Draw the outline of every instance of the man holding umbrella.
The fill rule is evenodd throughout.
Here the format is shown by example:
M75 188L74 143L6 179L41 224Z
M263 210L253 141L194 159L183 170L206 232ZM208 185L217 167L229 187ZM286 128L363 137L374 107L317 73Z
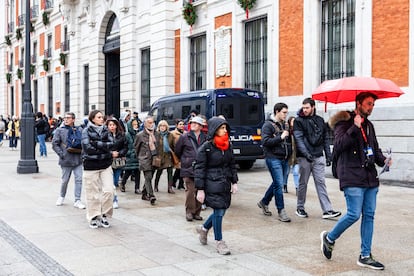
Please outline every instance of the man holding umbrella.
M367 92L361 92L356 97L356 109L352 112L344 111L340 111L329 120L330 127L334 129L334 154L333 158L337 161L336 173L339 179L340 184L340 188L344 193L347 206L347 213L336 224L330 232L324 231L321 234L321 249L323 254L327 259L331 259L335 241L352 225L362 216L361 227L361 252L357 264L361 266L379 270L384 270L384 265L377 261L372 256L371 251L374 223L374 218L376 207L376 199L379 185L379 181L375 165L384 166L386 158L382 153L377 140L373 124L367 119L374 107L375 100L378 98L375 93ZM391 159L387 165L391 165Z

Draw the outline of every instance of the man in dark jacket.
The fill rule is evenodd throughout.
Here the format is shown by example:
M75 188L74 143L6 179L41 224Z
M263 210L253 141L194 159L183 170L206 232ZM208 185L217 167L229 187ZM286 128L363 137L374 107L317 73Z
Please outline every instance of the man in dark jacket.
M194 174L193 167L197 154L197 149L205 142L206 138L205 134L201 130L204 124L204 120L200 116L191 117L190 126L191 130L181 135L175 147L175 152L181 162L181 167L180 176L183 177L186 187L186 200L185 204L186 216L186 221L199 220L203 220L200 215L201 209L201 203L196 198L196 191L194 181Z
M296 215L303 218L309 217L304 207L306 199L307 185L311 173L312 173L317 193L323 213L322 218L326 219L340 216L342 212L333 211L332 206L327 193L325 181L325 162L324 151L326 158L326 165L330 166L332 160L328 136L328 132L327 127L322 117L316 115L315 102L312 98L305 98L302 103L302 109L299 111L298 116L294 121L294 127L293 131L297 149L297 156L300 169L300 174L299 185L297 195L297 206Z
M60 195L57 200L56 205L59 206L63 205L64 200L67 190L69 180L72 173L73 172L75 179L75 191L74 189L75 198L74 207L81 209L85 209L85 205L81 201L82 180L83 170L81 155L81 153L72 153L68 152L66 147L68 134L70 128L76 128L76 131L82 131L81 127L75 127L74 124L75 118L75 114L71 112L67 112L64 116L64 124L58 128L56 130L52 140L52 147L53 149L59 157L59 165L61 166L62 174L62 180L60 192Z
M357 262L358 265L378 270L383 270L384 266L373 258L371 254L371 249L373 233L373 225L376 206L376 197L378 192L379 182L375 165L384 166L386 158L379 147L373 124L367 119L373 109L375 101L378 97L368 92L364 92L356 95L356 108L354 112L341 111L331 118L329 123L335 134L334 143L334 157L337 161L337 166L336 170L340 183L340 189L344 191L347 207L347 213L337 223L330 232L324 231L320 234L321 240L321 249L324 255L327 259L331 259L333 247L336 239L340 237L342 233L362 217L360 232L361 240L361 253ZM389 159L389 167L391 164L391 159Z
M274 106L274 114L262 125L262 142L267 166L272 178L272 183L268 188L264 196L258 203L258 207L262 209L264 215L270 216L273 214L268 210L268 205L272 198L275 197L275 204L278 211L279 220L283 222L290 222L291 220L287 215L284 206L283 190L282 189L284 184L287 180L289 169L288 159L292 153L292 147L291 138L289 134L289 128L287 124L286 119L288 112L288 106L284 103L276 103Z

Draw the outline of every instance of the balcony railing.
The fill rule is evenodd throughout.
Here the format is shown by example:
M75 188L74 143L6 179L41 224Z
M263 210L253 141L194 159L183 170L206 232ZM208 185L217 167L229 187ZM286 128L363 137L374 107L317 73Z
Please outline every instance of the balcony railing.
M14 22L9 22L8 25L8 34L13 34L14 32Z
M48 12L52 10L53 10L54 5L53 0L46 0L45 3L45 11Z
M31 63L33 64L37 62L37 56L35 55L31 55Z
M25 24L25 14L22 14L18 16L18 26L21 28L23 28Z
M65 41L61 43L61 52L68 52L69 50L69 40L65 40Z
M52 56L52 48L47 48L49 49L45 49L44 52L44 57L47 58L51 58Z
M31 7L30 12L30 18L31 22L35 22L39 16L39 6L37 5L35 5Z
M23 68L24 66L24 60L22 59L23 60L19 60L19 68Z

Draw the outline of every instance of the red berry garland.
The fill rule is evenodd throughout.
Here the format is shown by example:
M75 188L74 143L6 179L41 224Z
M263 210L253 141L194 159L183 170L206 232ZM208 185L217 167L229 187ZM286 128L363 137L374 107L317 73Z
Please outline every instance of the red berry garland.
M192 3L188 3L184 5L183 10L183 16L188 25L192 26L193 25L194 25L197 18L197 15L194 7Z
M239 5L246 11L246 18L250 17L249 16L248 11L253 8L253 7L256 2L256 0L238 0Z

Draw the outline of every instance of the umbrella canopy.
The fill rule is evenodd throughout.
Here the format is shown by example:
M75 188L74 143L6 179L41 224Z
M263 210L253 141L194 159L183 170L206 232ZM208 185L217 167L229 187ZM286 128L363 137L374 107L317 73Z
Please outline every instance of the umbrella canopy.
M395 83L390 80L371 77L348 77L339 79L325 81L316 89L312 95L312 99L334 103L354 102L356 95L362 92L369 92L375 94L379 99L386 98L398 97L404 93Z

